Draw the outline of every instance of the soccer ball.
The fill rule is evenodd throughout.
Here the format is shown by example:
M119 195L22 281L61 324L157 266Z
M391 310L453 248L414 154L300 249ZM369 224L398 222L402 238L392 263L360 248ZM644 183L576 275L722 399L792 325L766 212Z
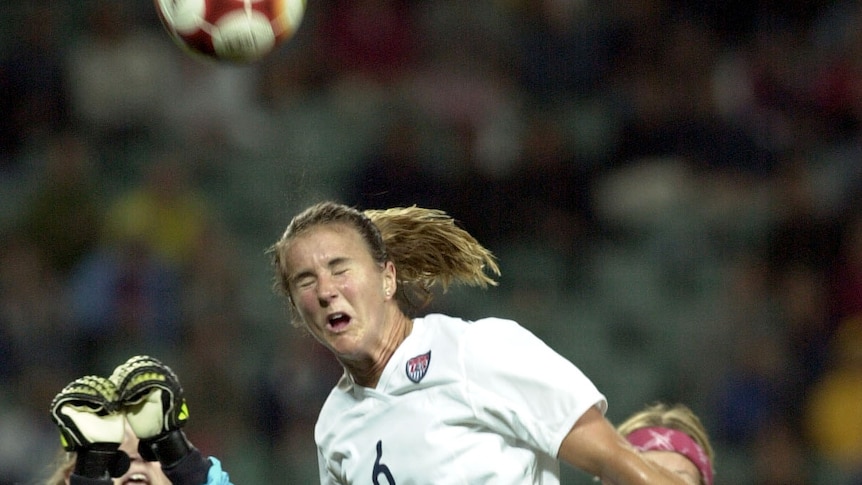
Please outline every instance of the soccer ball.
M294 35L305 12L306 0L154 0L160 19L174 41L187 51L207 58L242 63L254 62L269 54L281 43Z

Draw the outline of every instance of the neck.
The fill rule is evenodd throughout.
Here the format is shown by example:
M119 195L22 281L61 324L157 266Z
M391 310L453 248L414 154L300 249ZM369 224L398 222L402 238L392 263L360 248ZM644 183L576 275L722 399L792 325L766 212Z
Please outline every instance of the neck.
M396 350L412 331L413 321L401 312L394 304L393 309L389 312L388 319L391 323L386 334L381 338L380 346L376 354L359 362L342 362L358 385L370 388L376 387L385 367Z

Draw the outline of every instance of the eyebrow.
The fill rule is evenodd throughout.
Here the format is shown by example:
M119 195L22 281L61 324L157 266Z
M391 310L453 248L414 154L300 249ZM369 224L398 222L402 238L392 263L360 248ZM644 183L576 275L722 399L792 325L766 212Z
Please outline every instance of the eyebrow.
M341 256L330 259L326 264L326 266L330 271L335 267L348 262L350 258ZM307 276L314 276L313 271L309 270L304 270L290 276L288 279L290 283L294 283L299 280Z
M331 269L334 267L348 262L350 258L342 256L339 256L334 258L327 263L327 267Z

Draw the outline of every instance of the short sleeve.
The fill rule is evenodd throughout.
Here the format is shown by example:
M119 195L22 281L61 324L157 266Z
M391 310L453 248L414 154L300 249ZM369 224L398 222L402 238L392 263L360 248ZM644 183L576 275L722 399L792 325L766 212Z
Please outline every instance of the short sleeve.
M214 457L209 457L209 459L211 466L208 472L206 485L233 485L230 481L229 476L223 469L219 460Z
M594 405L604 413L607 407L606 400L589 378L571 362L562 356L528 330L511 320L488 318L471 323L471 328L465 333L461 348L461 357L468 387L466 394L475 412L485 423L501 433L523 441L555 457L563 439L582 415Z

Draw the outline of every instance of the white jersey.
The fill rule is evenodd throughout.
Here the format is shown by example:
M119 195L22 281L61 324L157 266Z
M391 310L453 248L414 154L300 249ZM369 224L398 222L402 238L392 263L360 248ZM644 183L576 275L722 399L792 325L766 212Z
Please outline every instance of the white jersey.
M581 415L592 406L606 411L606 399L580 370L514 321L492 318L471 322L438 314L415 319L412 332L390 358L375 389L359 386L345 373L326 400L315 428L321 484L403 485L559 484L559 463L556 458L561 442Z

